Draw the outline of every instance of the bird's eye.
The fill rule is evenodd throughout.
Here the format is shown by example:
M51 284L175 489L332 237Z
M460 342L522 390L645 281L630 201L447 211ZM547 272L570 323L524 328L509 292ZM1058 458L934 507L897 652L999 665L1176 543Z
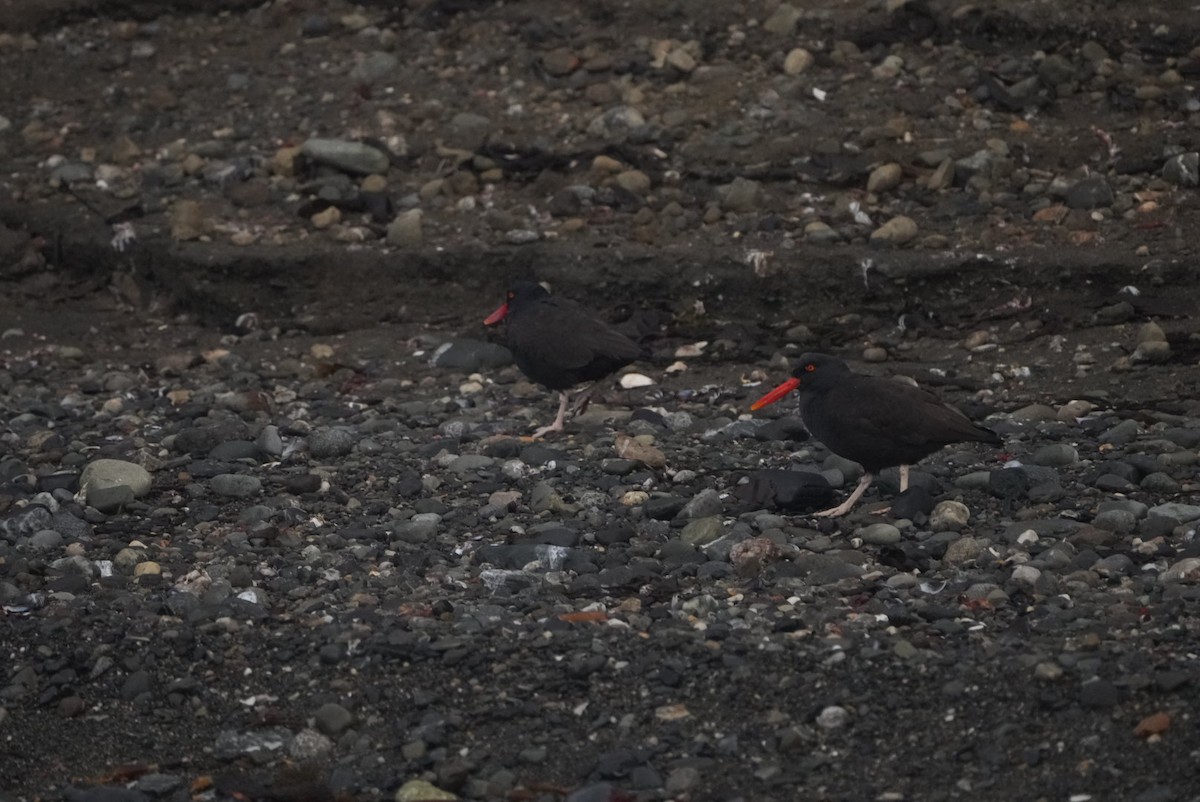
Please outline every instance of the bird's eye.
M512 300L514 299L515 295L511 290L507 294L507 300L511 301Z
M807 363L804 369L808 372L812 372L816 370L816 365L812 363Z

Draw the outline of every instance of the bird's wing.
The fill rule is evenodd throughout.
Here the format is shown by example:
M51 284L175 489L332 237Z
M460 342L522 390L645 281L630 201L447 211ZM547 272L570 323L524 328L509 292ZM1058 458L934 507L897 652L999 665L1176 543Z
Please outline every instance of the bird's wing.
M637 344L595 316L589 311L568 299L550 297L543 300L529 310L529 315L513 321L515 325L510 329L509 338L530 356L544 358L564 368L580 369L599 358L603 358L624 363L637 359L642 351Z
M855 405L861 413L860 425L874 437L887 437L906 444L915 445L985 440L990 432L976 425L960 411L946 404L931 392L897 380L871 377L870 382L887 382L888 394L863 393Z

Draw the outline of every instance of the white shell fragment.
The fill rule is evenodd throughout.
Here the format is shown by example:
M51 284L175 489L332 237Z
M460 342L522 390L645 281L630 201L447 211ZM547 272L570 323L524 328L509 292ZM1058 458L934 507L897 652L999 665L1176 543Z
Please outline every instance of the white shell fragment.
M619 381L620 385L623 389L630 389L654 385L655 381L651 378L643 374L637 373L628 373L621 376Z
M709 341L698 341L698 342L679 346L675 351L674 356L678 358L698 357L702 355Z

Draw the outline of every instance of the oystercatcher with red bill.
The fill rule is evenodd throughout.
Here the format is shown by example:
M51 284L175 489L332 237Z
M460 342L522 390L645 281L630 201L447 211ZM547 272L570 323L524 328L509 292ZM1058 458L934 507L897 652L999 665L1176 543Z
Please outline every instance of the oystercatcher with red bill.
M795 390L799 394L801 413L806 428L832 452L862 465L865 472L852 494L840 505L815 514L826 518L845 515L862 496L880 471L887 467L900 466L900 492L907 490L909 466L952 443L973 442L1002 445L1003 441L995 432L975 424L960 411L944 403L935 395L923 389L892 379L854 374L843 360L825 354L807 353L801 356L792 376L753 404L750 410L758 410L783 398Z
M483 321L485 325L492 326L507 320L507 344L519 369L533 382L559 392L560 405L554 422L535 431L532 437L539 438L550 432L563 430L570 400L569 389L581 384L597 381L611 375L641 356L643 350L635 342L573 301L553 296L540 284L530 281L514 283L507 293L505 303ZM593 386L581 391L575 402L575 412L585 409Z

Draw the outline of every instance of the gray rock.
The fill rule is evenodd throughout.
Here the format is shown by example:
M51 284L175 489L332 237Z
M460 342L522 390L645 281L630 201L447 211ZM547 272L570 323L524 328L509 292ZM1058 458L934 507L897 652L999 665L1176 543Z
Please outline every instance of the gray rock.
M866 543L877 545L884 545L898 543L901 539L901 531L895 526L888 523L875 523L856 530L855 536L860 537Z
M1138 344L1131 357L1132 361L1136 363L1147 363L1158 364L1166 362L1170 359L1172 352L1170 344L1164 340L1150 340Z
M115 485L117 486L99 488L89 487L87 494L88 505L102 512L110 512L115 511L133 502L136 498L133 489L126 485Z
M379 149L360 142L336 139L311 138L305 141L301 147L301 153L316 162L327 165L354 175L385 174L390 166L389 156Z
M1101 529L1123 534L1133 533L1137 526L1137 517L1132 513L1127 511L1114 509L1099 513L1092 521L1093 525Z
M719 494L716 490L707 487L690 500L679 513L677 517L681 519L691 520L719 515L723 512L724 507Z
M975 559L990 545L989 541L983 538L967 537L960 537L949 544L943 557L946 563L952 565L959 565Z
M738 176L731 183L717 188L717 195L724 210L739 213L747 213L757 210L760 204L761 188L760 183L754 180Z
M76 517L68 511L61 509L53 513L51 520L51 527L66 538L70 539L88 541L94 536L92 525L86 521Z
M630 106L619 106L604 111L590 122L587 130L589 135L613 142L618 142L626 140L631 132L643 126L645 122L643 115L636 109Z
M680 540L684 543L697 547L702 547L720 538L724 531L724 526L719 516L711 516L690 521L683 529L680 534Z
M1070 60L1060 54L1050 54L1038 66L1038 74L1048 85L1056 86L1076 80L1077 72Z
M929 522L930 527L934 532L949 531L958 531L970 521L970 509L963 503L952 500L946 500L937 504L930 515Z
M216 759L224 761L232 761L244 757L263 758L270 755L283 752L292 739L292 733L285 728L279 727L250 732L241 732L226 730L219 733L213 747L213 754Z
M1167 181L1180 187L1195 187L1200 185L1200 153L1190 152L1173 156L1166 161L1162 170L1162 177Z
M396 247L407 247L420 245L423 240L423 232L422 228L423 212L419 209L409 209L398 214L392 222L388 225L386 237L387 244Z
M354 720L353 714L347 709L336 703L325 703L314 714L315 723L318 730L327 735L337 735L350 726Z
M907 244L916 238L919 232L916 222L911 218L903 215L899 215L890 219L871 233L870 240L873 244L886 244L898 246Z
M399 58L391 53L380 51L374 51L365 55L354 67L350 73L350 78L359 84L372 85L395 74L399 65Z
M1120 700L1120 693L1116 686L1107 680L1097 679L1092 679L1081 686L1079 697L1080 704L1085 707L1102 708L1114 707Z
M34 548L44 550L48 550L57 548L61 546L64 540L63 536L58 532L52 529L45 529L34 533L29 539L29 545Z
M184 784L184 778L179 775L159 773L155 772L141 776L135 783L136 789L154 796L162 796L172 792Z
M1170 495L1180 492L1182 485L1170 475L1163 472L1153 472L1144 477L1139 484L1142 489L1148 492L1164 495Z
M236 498L246 498L256 495L262 491L262 481L256 477L242 474L226 474L215 475L209 482L210 487L215 494L222 496Z
M891 162L879 166L872 171L868 178L867 185L868 192L875 193L887 192L900 185L903 175L902 167L897 163Z
M1200 580L1200 557L1187 557L1172 564L1161 574L1160 581L1165 584L1181 582L1195 582Z
M1182 523L1189 523L1200 519L1200 506L1182 503L1171 502L1155 506L1149 509L1148 515L1172 519Z
M262 454L257 445L253 441L231 440L218 445L208 454L208 458L215 461L230 462L245 459L252 459L257 461Z
M776 7L773 13L763 22L762 29L768 33L778 35L788 35L792 34L802 16L802 12L791 4L783 3Z
M91 491L123 486L129 487L135 497L143 497L151 490L152 480L150 473L143 467L134 463L115 459L98 459L86 466L80 476L80 485L90 495Z
M1079 461L1078 452L1074 447L1064 443L1058 443L1041 447L1028 460L1034 465L1056 467L1072 465Z
M1101 176L1091 176L1078 181L1069 188L1065 195L1065 202L1068 207L1074 209L1093 209L1112 206L1114 199L1113 191L1107 180Z
M1100 441L1103 443L1109 443L1113 445L1125 445L1133 441L1139 435L1140 427L1137 421L1130 419L1125 419L1100 435Z
M95 172L91 165L79 162L65 162L53 168L50 174L50 181L52 185L84 183L92 181Z
M453 473L458 475L462 475L475 472L484 469L492 467L496 461L494 458L484 455L472 454L467 454L458 456L449 463L448 470Z
M273 425L268 425L264 427L255 440L255 444L262 453L270 457L280 457L283 453L283 443L277 426Z
M346 427L319 428L309 434L307 440L310 455L317 459L326 459L344 456L352 451L359 438L358 432Z
M1038 583L1043 573L1037 568L1028 564L1023 564L1015 567L1012 572L1011 578L1014 583L1029 588L1033 587Z
M292 759L304 762L318 759L330 753L334 748L334 742L327 736L311 728L306 728L298 731L288 748L288 754Z
M446 131L446 144L451 147L471 151L479 150L486 142L489 136L495 127L493 122L485 116L471 112L459 112L452 117Z
M512 353L506 348L497 344L470 339L456 339L440 345L430 359L430 364L435 367L473 372L488 368L502 367L513 363Z

